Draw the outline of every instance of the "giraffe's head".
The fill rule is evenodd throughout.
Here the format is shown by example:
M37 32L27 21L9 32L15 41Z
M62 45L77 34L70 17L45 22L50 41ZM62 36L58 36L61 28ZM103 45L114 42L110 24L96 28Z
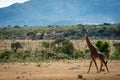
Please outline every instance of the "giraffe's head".
M81 36L82 38L86 38L87 37L88 29L86 30L81 31Z

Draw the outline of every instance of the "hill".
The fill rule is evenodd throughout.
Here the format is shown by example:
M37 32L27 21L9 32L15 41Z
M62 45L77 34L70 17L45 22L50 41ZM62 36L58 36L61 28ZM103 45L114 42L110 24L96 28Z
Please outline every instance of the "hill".
M118 0L89 0L91 1L85 0L30 0L30 1L23 3L16 3L8 7L2 8L0 8L0 26L15 25L51 25L68 25L81 23L84 24L90 24L92 23L97 24L106 22L113 23L119 23L120 21L120 1Z

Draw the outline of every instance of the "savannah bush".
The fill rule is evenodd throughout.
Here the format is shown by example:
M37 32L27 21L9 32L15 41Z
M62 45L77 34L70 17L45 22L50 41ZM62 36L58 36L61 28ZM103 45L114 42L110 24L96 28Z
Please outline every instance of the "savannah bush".
M113 59L119 59L120 61L120 42L117 42L112 45L115 47L115 50L111 57Z
M12 52L10 51L5 51L1 53L0 56L0 61L5 61L3 62L9 61L9 59L12 54Z
M72 58L75 59L84 59L84 55L83 51L74 51L72 55Z
M110 55L109 54L110 50L110 46L108 42L99 41L98 40L96 44L95 44L97 48L100 52L104 52L107 57L108 59Z

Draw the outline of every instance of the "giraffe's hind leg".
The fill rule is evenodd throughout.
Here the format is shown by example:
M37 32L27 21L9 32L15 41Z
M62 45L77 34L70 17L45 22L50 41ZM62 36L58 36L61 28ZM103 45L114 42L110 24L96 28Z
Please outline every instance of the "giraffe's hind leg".
M101 61L100 72L102 71L103 61Z
M109 70L107 66L107 60L106 63L103 59L103 63L105 64L108 74L109 72Z

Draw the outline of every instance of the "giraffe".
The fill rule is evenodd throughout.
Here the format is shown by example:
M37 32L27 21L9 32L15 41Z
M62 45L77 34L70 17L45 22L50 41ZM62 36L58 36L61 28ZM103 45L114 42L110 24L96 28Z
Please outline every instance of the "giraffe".
M88 72L89 74L91 67L93 61L94 61L98 74L99 72L98 67L96 61L97 57L99 59L101 64L100 69L100 73L102 70L103 63L105 65L108 73L109 73L109 71L107 65L107 61L105 61L105 55L97 51L97 50L91 43L87 35L87 34L82 35L84 36L89 49L91 53L90 55L92 59L91 60L87 74Z

